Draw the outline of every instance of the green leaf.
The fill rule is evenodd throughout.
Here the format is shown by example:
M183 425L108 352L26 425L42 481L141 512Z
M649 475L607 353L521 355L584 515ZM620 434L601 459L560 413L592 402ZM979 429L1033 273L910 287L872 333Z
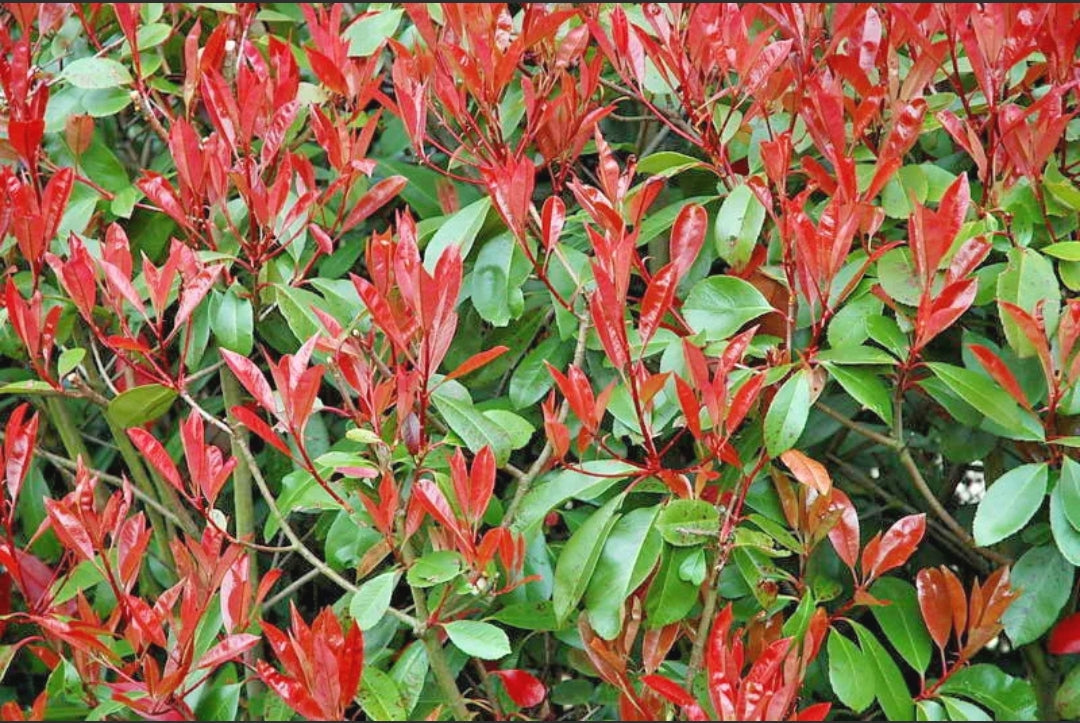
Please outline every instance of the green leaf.
M366 57L375 52L388 38L392 38L398 27L404 11L400 8L390 10L383 10L361 18L346 28L343 34L344 38L349 41L348 56L353 57Z
M973 533L976 544L987 547L1022 529L1042 505L1048 483L1048 466L1044 463L1032 463L1013 468L1001 476L990 486L977 508L973 524Z
M507 606L491 616L491 619L513 627L527 630L550 631L557 630L560 626L555 617L553 605L549 599L540 601L515 603Z
M108 58L86 57L68 63L64 68L59 77L66 80L76 87L86 89L97 89L110 88L131 83L133 79L127 68L117 61Z
M451 550L441 550L428 553L415 560L407 573L407 581L410 586L425 588L446 582L457 576L462 571L462 562L460 554Z
M639 576L637 584L642 580L641 569L647 575L655 565L659 557L662 544L660 536L653 527L659 507L637 508L620 518L613 526L604 544L587 589L585 606L589 613L589 623L599 636L607 640L615 639L622 627L624 606L627 596L636 588L635 573Z
M471 274L469 288L473 305L480 317L494 326L503 327L519 315L523 309L523 296L520 288L512 288L510 283L511 267L517 244L511 234L505 233L497 236L484 244L479 253Z
M436 408L451 430L463 441L470 451L477 453L485 446L491 446L498 466L506 465L511 452L512 442L504 430L474 407L472 400L466 388L454 380L442 382L432 395Z
M491 204L490 197L484 196L444 219L426 246L424 252L424 266L429 272L433 272L444 250L452 245L458 246L462 259L467 257L477 236L482 228Z
M160 384L148 384L128 389L111 400L106 410L113 422L125 429L143 425L158 418L168 410L178 395L175 390Z
M511 654L510 642L504 630L490 623L470 620L460 620L442 624L451 641L457 647L468 655L485 660L497 660Z
M275 294L275 300L290 329L297 340L303 342L320 332L322 326L318 319L311 310L312 306L322 306L322 301L315 293L281 284L276 284L274 288Z
M1059 484L1064 505L1064 513L1073 527L1080 530L1080 463L1067 456L1063 458Z
M1009 262L1004 272L997 277L996 299L1014 304L1033 314L1039 302L1043 302L1042 312L1047 330L1052 333L1056 328L1059 314L1060 291L1053 264L1046 258L1034 250L1025 248L1013 248L1008 251ZM1004 332L1009 345L1021 358L1033 356L1037 351L1021 330L1018 324L1008 313L1002 312L1000 316Z
M1064 241L1051 244L1041 249L1043 253L1052 257L1067 261L1080 261L1080 241Z
M41 380L33 379L14 382L0 386L0 394L32 394L57 395L61 393L55 389L47 382Z
M870 664L865 655L856 644L845 637L833 628L829 634L827 642L828 672L830 684L838 699L855 713L860 713L867 709L875 698L874 678L866 674Z
M830 374L850 396L864 406L872 411L887 424L891 426L893 417L892 408L892 402L887 387L876 374L864 369L851 369L835 364L824 364Z
M718 537L720 525L719 513L715 506L703 500L677 499L667 504L661 511L656 521L656 528L665 541L674 546L684 547L704 544Z
M742 279L730 276L714 276L706 278L695 284L688 295L683 308L684 317L695 333L704 333L708 341L727 339L748 322L761 316L775 311L758 289Z
M401 654L395 662L389 673L401 694L404 709L407 714L411 713L416 706L422 692L429 668L429 662L426 650L420 642L415 642L407 647Z
M161 45L171 34L173 30L172 26L164 23L151 23L138 28L136 42L137 50L141 51Z
M1068 600L1072 588L1074 573L1072 565L1051 545L1028 549L1011 569L1010 582L1013 589L1020 590L1020 595L1009 607L1002 617L1005 630L1015 648L1037 640L1050 629Z
M232 285L224 294L214 296L217 302L211 325L215 338L220 346L231 351L247 356L252 352L254 340L254 320L252 307L249 300L240 296L236 285Z
M514 370L509 383L509 399L515 409L520 409L534 405L546 395L553 385L553 379L546 365L547 362L557 369L562 370L572 358L572 345L564 342L556 336L551 336L541 342L523 358Z
M212 721L229 721L236 720L241 691L244 687L244 683L223 683L220 678L213 682L207 681L201 688L201 694L194 709L195 720Z
M361 707L370 720L385 721L403 721L408 719L408 714L402 694L393 678L381 670L373 666L365 666L362 674L359 692L357 697Z
M670 177L690 169L704 166L703 161L681 153L670 151L661 151L642 158L637 165L637 172L646 175L657 175L665 177Z
M989 721L993 720L983 709L971 703L944 695L939 698L943 704L951 721Z
M893 577L884 577L875 582L870 591L873 596L881 600L889 601L889 605L871 607L872 614L889 641L905 660L917 672L923 675L929 665L931 656L931 639L923 623L915 589L909 583Z
M365 631L375 626L382 618L389 608L398 577L398 572L388 572L379 575L365 582L353 596L349 607L350 615L357 623L360 628Z
M749 260L760 235L765 220L766 210L746 183L734 188L725 199L720 208L714 226L715 241L718 255L732 267L741 268Z
M905 721L912 720L914 709L913 701L901 671L892 657L874 635L861 624L850 622L857 635L861 647L869 664L867 673L873 675L875 694L887 718L892 721Z
M1080 566L1080 531L1071 524L1067 517L1067 506L1063 499L1062 485L1058 483L1051 493L1049 515L1053 538L1059 552L1074 566Z
M681 548L664 545L659 569L650 584L645 602L646 623L649 628L655 629L682 620L692 610L698 599L699 587L683 579L680 572L687 559L697 552L697 548Z
M764 421L764 432L767 451L771 457L776 457L795 446L804 429L809 413L811 404L810 375L804 370L800 370L784 383L773 398Z
M1075 666L1068 673L1058 689L1054 701L1056 710L1061 720L1075 720L1080 719L1080 666Z
M939 703L933 700L921 700L916 705L916 721L947 721L948 717L943 706Z
M576 530L561 550L555 568L552 598L556 620L560 626L566 621L586 591L601 555L609 533L618 519L616 513L623 500L623 495L617 495L596 511Z
M1029 681L1008 675L995 666L987 664L975 664L959 670L939 687L938 693L963 696L988 707L993 711L997 720L1006 721L1037 721L1037 705L1034 691Z
M1011 396L987 377L975 371L942 363L927 362L926 367L960 398L1005 430L1010 438L1026 440L1041 441L1045 439L1045 431L1037 419L1021 408Z
M635 471L636 467L621 460L603 459L586 461L580 465L580 469L570 469L558 471L543 478L529 490L523 499L512 527L518 531L525 531L542 521L548 512L571 498L586 501L594 499Z
M882 288L889 297L908 306L918 306L922 291L922 285L914 266L910 249L906 247L899 247L886 252L877 262L877 276Z
M883 350L876 347L859 345L829 348L820 352L817 357L819 361L835 365L854 366L893 366L896 362L895 358Z
M58 361L57 375L61 380L65 377L81 363L86 354L86 349L79 347L64 350L59 356Z
M513 450L521 449L527 446L536 430L530 422L520 415L504 409L488 409L483 412L484 416L503 429L509 438Z

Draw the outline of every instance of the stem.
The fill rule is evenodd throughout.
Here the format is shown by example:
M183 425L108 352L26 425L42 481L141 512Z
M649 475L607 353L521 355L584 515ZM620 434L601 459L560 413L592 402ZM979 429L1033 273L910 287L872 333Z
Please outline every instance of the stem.
M254 538L254 508L251 470L247 464L238 464L232 474L236 535L239 539ZM220 377L226 413L231 424L236 425L231 415L231 409L240 404L240 391L236 378L228 367L222 365ZM234 427L231 439L232 453L236 458L241 456L240 446L247 443L248 431ZM250 555L250 573L252 588L257 587L258 575L258 562L255 555Z
M237 539L254 541L254 510L251 471L246 463L236 465L232 473L235 529ZM240 391L236 378L230 369L223 365L220 370L220 379L226 414L229 421L235 423L231 415L231 409L240 403ZM247 442L248 434L247 430L234 428L234 432L230 437L233 457L240 457L240 444ZM257 554L254 550L248 554L250 584L252 589L258 588L259 572ZM261 694L263 686L258 677L252 676L246 682L245 689L249 700L254 700ZM262 642L252 648L244 652L245 663L251 667L255 666L255 661L262 657ZM303 583L313 575L309 574L296 582Z
M1059 719L1055 703L1055 694L1058 688L1060 678L1058 674L1049 663L1040 642L1036 642L1023 646L1020 650L1030 675L1036 695L1040 720L1050 721Z
M472 716L457 685L456 677L451 670L444 654L443 648L438 639L435 629L428 626L430 614L425 593L421 588L409 585L415 608L416 616L421 626L417 633L426 650L431 670L444 697L448 701L456 720L461 721L471 720ZM408 566L412 564L414 556L411 542L407 541L403 547L403 555Z

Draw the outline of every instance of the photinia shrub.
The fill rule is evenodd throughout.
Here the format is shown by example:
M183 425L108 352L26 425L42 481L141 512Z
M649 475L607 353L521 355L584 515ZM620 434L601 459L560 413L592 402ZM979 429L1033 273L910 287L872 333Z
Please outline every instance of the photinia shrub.
M643 720L1054 720L1080 717L1080 236L1080 6L1073 4L561 4L7 3L0 12L0 449L0 714L5 720L572 719Z

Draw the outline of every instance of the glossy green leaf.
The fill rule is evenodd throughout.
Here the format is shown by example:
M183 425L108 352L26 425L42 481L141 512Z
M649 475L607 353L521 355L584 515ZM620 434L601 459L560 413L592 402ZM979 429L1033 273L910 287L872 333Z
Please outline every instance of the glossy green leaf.
M459 620L443 624L442 626L453 644L468 655L485 660L496 660L511 654L511 649L509 639L504 631L496 625L480 621L466 620Z
M126 66L110 58L98 57L84 57L72 61L66 64L60 76L76 87L86 89L99 89L110 88L131 83L133 79Z
M484 196L444 219L426 246L424 252L424 265L429 272L433 272L443 252L451 245L457 245L462 259L467 257L483 225L491 205L491 198Z
M365 666L362 674L360 687L357 697L361 707L369 719L383 721L407 721L408 713L401 691L393 678L381 670L373 666Z
M451 430L460 437L471 452L477 453L485 446L491 446L498 465L504 465L509 457L512 445L509 435L497 424L475 408L466 388L455 380L442 382L432 395L436 408Z
M687 559L699 551L695 548L683 547L673 547L665 545L662 552L660 565L649 586L645 601L646 623L649 628L658 628L681 620L687 616L697 602L699 587L683 578L681 570Z
M542 601L516 603L509 605L492 615L491 619L513 627L528 630L557 630L560 626L555 617L553 606L550 600L540 600Z
M660 554L662 544L660 535L653 526L659 507L636 508L619 518L608 535L587 588L585 602L591 627L604 639L613 640L622 628L625 599L655 566Z
M349 608L350 615L357 623L361 630L368 630L380 621L389 608L398 577L397 572L387 572L370 579L361 585L352 598Z
M1060 483L1051 491L1050 498L1049 516L1053 539L1058 550L1066 560L1075 566L1080 566L1080 531L1071 524L1067 517L1066 504L1063 499L1063 491Z
M1074 568L1053 545L1030 548L1014 564L1010 573L1010 583L1013 589L1020 591L1020 595L1003 614L1002 621L1012 644L1017 647L1036 641L1046 633L1054 623L1067 602L1072 589Z
M911 720L914 712L914 704L901 671L892 657L884 647L870 631L857 623L850 623L855 630L861 647L868 662L867 673L873 676L875 695L889 721L904 721Z
M715 506L703 500L677 499L668 503L660 512L656 522L656 528L667 543L680 547L700 545L718 538L720 526L720 516Z
M1059 314L1060 291L1053 265L1046 257L1031 249L1015 248L1008 250L1009 262L1004 272L997 277L996 298L1013 303L1030 313L1034 313L1036 306L1042 301L1042 311L1047 330L1052 332L1056 327ZM1022 358L1034 355L1036 350L1010 315L1003 312L1001 316L1001 324L1010 347Z
M856 713L860 713L867 709L875 698L874 677L866 674L870 663L860 648L834 628L829 634L826 647L829 681L833 691L842 703Z
M484 244L479 253L473 268L469 286L472 303L481 318L497 327L505 326L522 313L524 301L520 288L513 288L511 282L511 268L517 245L513 237L507 233L497 236Z
M826 364L829 373L851 397L873 412L887 424L891 426L893 417L892 404L888 389L879 376L865 369L851 369L835 364Z
M586 591L603 551L607 538L618 519L617 512L624 498L619 494L593 513L574 533L562 548L555 566L555 576L552 598L556 620L561 626L569 617Z
M744 280L730 276L714 276L702 280L694 285L687 297L682 310L685 319L696 333L704 333L707 340L720 340L729 338L745 324L774 310L760 291Z
M400 9L389 9L378 11L370 15L364 16L347 27L342 34L345 39L349 41L348 53L350 57L365 57L372 54L388 39L393 37L400 23L404 10Z
M975 664L959 670L939 687L939 693L967 698L987 707L993 712L996 719L1003 721L1037 721L1037 705L1034 691L1029 681L1008 675L996 666L988 664Z
M1080 530L1080 463L1067 456L1063 458L1059 482L1065 515L1074 528Z
M219 345L224 348L246 356L251 354L254 341L254 322L252 306L248 298L242 298L235 285L222 294L215 297L216 303L211 324L212 331Z
M741 184L732 189L721 205L714 225L714 236L718 255L729 264L737 268L744 266L750 257L761 233L766 213L765 209L747 184Z
M927 630L923 623L915 588L909 583L894 577L884 577L874 583L870 591L873 596L890 604L883 606L872 606L870 610L890 643L917 673L925 673L931 660L931 639Z
M178 394L175 390L160 384L149 384L128 389L109 401L107 412L111 419L122 428L140 426L156 419L168 411Z
M771 457L776 457L795 446L804 429L809 415L811 404L810 378L808 372L801 370L793 375L783 384L774 397L766 414L764 425L765 442L768 453Z
M1048 469L1045 463L1023 465L1008 471L992 483L977 508L973 525L973 533L976 543L983 546L991 545L1020 530L1034 515L1042 505L1048 483Z
M560 371L564 370L572 357L573 349L571 344L562 341L555 335L544 340L525 356L515 368L511 376L509 387L509 397L514 409L526 408L539 402L553 386L554 381L547 367L548 363Z
M974 371L946 364L930 362L926 364L933 374L962 399L1005 430L1010 438L1040 441L1045 438L1045 433L1040 423L1031 414L1024 410L999 386L988 377Z
M637 468L623 460L604 459L586 461L577 469L560 470L540 479L529 491L523 499L513 525L514 529L521 531L527 530L540 522L548 512L571 498L586 501L594 499L634 472Z
M408 569L407 576L408 584L414 587L430 587L450 580L457 576L462 570L462 562L460 554L451 550L441 550L427 553L414 561L413 565Z

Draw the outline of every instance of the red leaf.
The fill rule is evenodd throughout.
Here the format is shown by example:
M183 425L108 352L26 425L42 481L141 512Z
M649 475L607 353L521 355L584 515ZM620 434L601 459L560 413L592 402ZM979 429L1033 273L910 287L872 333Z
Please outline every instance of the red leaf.
M39 416L36 412L28 421L24 422L25 415L31 406L25 403L15 409L7 422L3 448L4 473L10 501L13 509L29 469L38 432Z
M266 442L270 444L288 457L292 456L291 450L269 425L250 409L240 406L236 406L231 409L231 413L235 419L257 435Z
M526 671L518 669L492 671L491 674L500 677L510 697L519 707L526 708L540 704L546 696L546 689L542 682Z
M493 348L473 355L457 367L444 378L448 380L464 376L484 366L510 349L505 346L497 346Z
M994 352L985 346L977 344L969 344L968 347L980 363L997 383L1003 388L1022 406L1030 410L1031 406L1018 381L1012 372Z
M781 454L780 458L799 482L815 490L821 495L827 495L832 487L831 477L825 467L815 460L796 449L792 449Z
M809 706L789 718L792 721L824 721L831 708L831 703L824 702Z
M655 674L649 674L641 678L643 683L658 693L670 702L677 706L684 707L695 705L696 701L690 693L677 683L664 676Z
M186 495L187 493L178 469L166 450L154 436L142 428L136 427L127 430L128 436L136 447L153 466L155 470L180 492Z
M255 363L247 357L226 349L220 349L222 356L234 374L263 410L276 415L276 407L269 384Z
M639 331L642 347L648 344L664 316L670 309L674 300L676 288L678 284L678 270L674 261L661 269L652 279L641 301L641 312L639 324Z
M952 625L952 611L948 591L946 587L944 576L940 570L930 568L919 571L916 578L918 602L922 616L929 632L936 645L943 650L948 642Z
M695 203L683 207L676 218L672 228L669 257L672 265L675 269L676 284L689 269L696 259L703 245L705 239L708 221L708 216L703 206Z
M470 475L470 486L468 502L468 515L475 526L486 511L493 493L496 474L496 462L491 446L484 446L474 459Z
M255 635L244 633L228 635L227 637L208 651L198 662L196 669L214 669L225 663L238 657L258 644L262 638Z
M857 560L860 547L860 526L857 511L846 494L837 488L833 488L831 494L832 505L841 507L841 513L836 523L830 530L828 534L829 539L841 560L853 571Z
M1052 654L1059 655L1080 653L1080 613L1074 613L1057 624L1052 631L1048 643L1048 649Z
M407 185L407 179L402 176L392 176L377 183L360 199L350 212L338 233L343 233L358 225L395 197Z
M321 707L308 692L306 685L300 681L284 675L262 660L256 662L256 671L259 677L266 685L277 693L287 705L302 716L312 720L319 720L324 719L325 714Z
M904 564L913 553L924 535L926 526L925 514L920 513L902 518L892 525L881 539L879 546L872 552L868 546L863 555L863 572L867 575L867 579L874 578Z
M565 222L565 203L557 196L552 195L545 201L542 211L542 234L541 239L545 248L550 251L557 243Z

